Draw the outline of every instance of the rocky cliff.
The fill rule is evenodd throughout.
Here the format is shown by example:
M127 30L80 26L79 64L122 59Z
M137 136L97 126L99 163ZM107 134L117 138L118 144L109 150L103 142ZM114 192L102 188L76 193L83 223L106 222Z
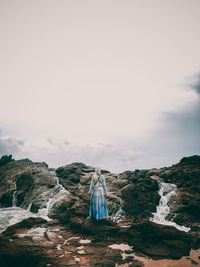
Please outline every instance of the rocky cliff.
M0 262L5 266L117 266L114 264L129 264L126 266L143 266L142 257L146 256L158 259L164 258L179 259L183 256L189 256L191 250L200 248L199 228L200 216L200 156L193 156L184 158L178 163L171 166L158 169L142 170L135 169L116 174L104 169L102 171L105 177L108 190L107 203L109 215L109 220L94 221L90 219L89 214L90 197L88 193L92 174L95 167L85 165L84 163L76 162L54 169L49 167L45 162L33 162L28 159L14 160L11 155L4 155L0 160L0 213L1 219ZM121 244L120 249L112 249L113 244ZM122 244L126 244L127 248L123 251ZM187 231L180 231L180 229L187 229ZM14 261L16 265L12 265Z

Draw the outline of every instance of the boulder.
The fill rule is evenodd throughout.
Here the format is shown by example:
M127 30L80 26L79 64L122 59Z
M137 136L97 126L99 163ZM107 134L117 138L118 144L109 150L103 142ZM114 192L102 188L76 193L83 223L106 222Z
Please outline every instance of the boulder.
M188 256L190 252L191 247L193 243L191 235L182 231L177 230L175 227L171 226L162 225L154 223L146 219L141 219L135 224L131 226L128 230L128 234L130 237L128 243L138 250L142 252L147 255L156 256L162 258L166 258L179 259L183 256Z

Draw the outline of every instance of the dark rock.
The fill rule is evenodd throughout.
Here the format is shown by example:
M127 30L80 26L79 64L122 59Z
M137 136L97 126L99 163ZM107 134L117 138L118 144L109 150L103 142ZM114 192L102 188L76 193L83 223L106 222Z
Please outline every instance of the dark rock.
M8 191L4 193L2 191L0 194L0 205L4 207L10 207L12 206L13 198L14 191Z
M24 267L40 267L44 266L48 263L52 261L46 257L45 257L42 251L33 248L19 247L16 245L10 242L10 240L5 237L1 235L0 238L0 266L3 267L19 267L17 266Z
M12 155L11 154L9 155L3 155L0 159L0 166L4 165L12 161L14 161L14 159L12 159Z
M89 264L94 265L95 261L104 266L103 264L111 264L107 266L114 266L115 259L118 264L129 262L130 258L123 261L120 252L116 250L107 250L108 241L114 243L127 242L139 251L147 255L156 257L177 259L184 255L188 255L191 248L200 248L199 228L200 214L200 189L199 182L200 168L198 164L199 157L184 158L177 164L159 169L127 171L115 175L106 170L101 170L105 175L108 192L112 192L106 198L110 219L97 221L89 217L90 199L88 192L94 168L79 162L75 162L57 169L51 168L44 162L33 162L27 159L12 161L0 166L0 207L7 207L12 206L13 196L17 198L17 205L25 209L31 204L31 211L36 213L41 208L46 206L49 199L59 189L56 178L56 173L59 178L59 182L71 193L53 205L48 216L53 220L47 222L40 218L30 218L7 228L3 235L10 238L19 249L30 248L34 258L36 247L47 258L51 255L56 261L53 266L76 266L77 263L70 253L64 253L67 251L72 252L73 256L77 256L77 240L71 240L69 244L65 242L68 237L73 235L84 236L94 241L85 250L88 254L80 258L80 265L85 266ZM171 226L158 225L144 218L149 218L156 209L160 199L157 179L151 179L152 174L165 182L177 184L177 195L170 199L169 205L171 209L167 219L173 220L179 224L191 227L191 231L187 233L179 231ZM45 226L45 235L38 239L32 239L29 235L19 239L18 233L26 233L27 229ZM121 222L114 222L112 219L117 213L121 207ZM52 263L52 257L41 266ZM137 262L133 261L131 266L137 266ZM100 259L98 255L106 255ZM57 249L58 244L61 248Z
M29 218L24 220L20 222L10 226L3 232L3 235L6 236L16 235L19 232L17 231L21 232L22 229L30 229L35 226L43 224L47 222L45 219L38 217L31 217Z
M198 155L192 155L194 156L187 157L183 157L177 165L192 165L192 166L196 165L200 166L200 156Z
M137 224L133 225L128 229L128 233L130 237L128 243L133 246L140 251L148 255L161 256L159 257L168 258L178 259L184 256L189 255L190 249L192 245L192 239L190 234L177 230L175 227L156 224L146 219L141 219Z
M27 209L32 202L33 204L33 212L37 212L39 208L43 206L47 202L50 195L50 189L56 186L57 182L55 178L55 172L49 170L46 163L34 162L28 159L12 161L0 167L0 207L8 207L12 206L14 192L16 191L15 195L16 199L16 205L22 208ZM44 194L42 193L47 192Z
M154 180L149 178L137 178L137 182L131 183L125 186L121 189L121 197L123 201L123 208L126 212L127 215L131 215L139 217L148 217L152 214L151 213L156 211L156 207L159 203L160 197L158 194L158 185L157 181Z
M173 202L171 205L170 214L168 215L168 219L173 218L173 221L179 224L191 227L197 222L200 222L200 185L199 181L200 169L200 156L195 155L190 157L184 157L180 162L162 170L159 175L165 182L173 183L177 185L177 197L173 198Z

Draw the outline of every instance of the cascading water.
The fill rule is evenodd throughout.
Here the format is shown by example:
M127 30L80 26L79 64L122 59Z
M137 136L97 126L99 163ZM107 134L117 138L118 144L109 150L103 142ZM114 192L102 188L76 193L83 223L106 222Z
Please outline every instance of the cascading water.
M177 194L176 193L177 188L175 184L167 183L163 182L160 180L156 179L158 182L159 186L159 192L158 192L161 198L160 199L159 205L157 207L156 213L152 213L154 217L150 218L151 221L156 223L166 225L173 226L179 230L182 231L188 232L190 229L190 228L183 226L181 226L172 221L169 221L165 219L170 212L170 208L168 205L168 203L171 197ZM152 177L152 179L154 179L156 178Z
M64 188L59 182L59 180L57 176L56 175L52 178L56 179L57 185L51 189L43 193L44 194L49 195L50 192L50 196L45 206L40 208L37 213L32 213L30 210L32 203L30 203L28 208L26 210L16 206L17 200L16 196L17 192L17 189L13 194L13 200L12 202L13 206L8 208L0 208L0 219L1 217L0 224L0 233L4 231L9 226L17 223L21 221L30 217L39 217L43 218L47 220L51 219L47 216L54 205L54 204L58 202L71 193Z
M17 192L17 188L16 183L14 183L15 187L15 190L13 194L12 205L14 208L16 206L17 202L16 194Z
M53 206L54 206L54 204L58 202L71 193L65 189L59 182L59 180L57 176L55 176L55 177L57 184L54 188L51 189L50 196L48 201L45 205L45 206L40 208L38 211L37 215L47 220L50 220L50 217L49 219L48 214ZM44 194L48 193L46 192L42 193Z
M15 207L16 207L17 201L16 195L17 191L18 190L14 191L13 195L12 206Z
M122 220L122 216L124 213L124 211L123 211L121 206L120 205L117 211L113 217L113 221L116 222L118 222Z

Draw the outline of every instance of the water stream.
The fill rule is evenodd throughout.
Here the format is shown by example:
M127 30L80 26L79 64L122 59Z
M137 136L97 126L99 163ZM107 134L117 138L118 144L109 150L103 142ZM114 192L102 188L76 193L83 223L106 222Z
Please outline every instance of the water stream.
M149 219L153 222L160 224L166 225L173 226L179 230L182 231L188 232L190 229L189 227L181 226L172 221L170 221L166 220L167 215L170 213L170 208L168 204L171 197L177 194L176 193L177 188L175 184L167 183L164 182L159 179L155 179L158 181L159 186L159 190L160 200L159 204L157 207L156 213L152 213L153 217ZM152 179L154 179L156 178L152 177Z
M59 180L57 176L52 177L57 180L56 181L56 186L51 189L42 193L45 195L49 195L50 192L50 196L47 202L44 206L39 209L37 213L34 213L30 211L30 210L32 203L30 203L28 208L26 210L16 206L17 202L17 200L16 195L17 191L14 191L13 196L13 200L12 202L13 206L8 208L0 208L0 233L7 229L8 226L15 224L21 221L30 217L39 217L43 218L47 220L51 220L48 216L53 206L62 199L70 194L70 192L65 189L59 182Z

